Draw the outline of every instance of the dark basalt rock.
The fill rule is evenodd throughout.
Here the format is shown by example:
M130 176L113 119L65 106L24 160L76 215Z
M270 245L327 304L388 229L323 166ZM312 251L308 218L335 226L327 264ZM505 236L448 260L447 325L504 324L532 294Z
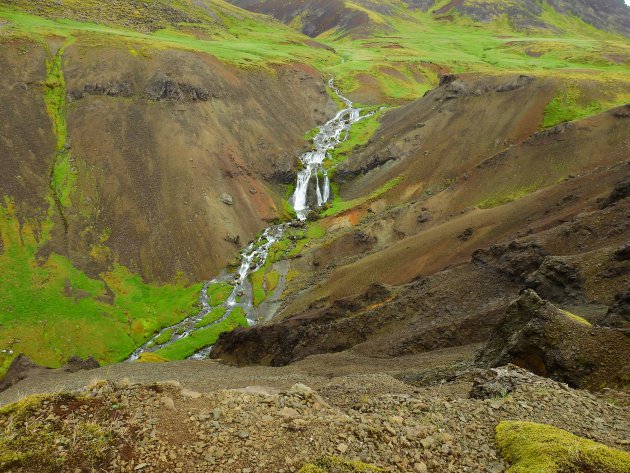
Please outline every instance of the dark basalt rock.
M630 104L627 104L613 111L613 116L617 118L630 118Z
M630 338L621 331L607 328L594 327L563 312L548 302L543 300L533 290L526 290L517 301L511 304L495 329L490 339L477 356L477 363L483 367L490 368L511 363L540 375L564 382L573 387L596 389L627 386L630 381L630 366L627 362L630 357Z
M614 189L608 197L604 201L602 204L602 210L616 203L617 202L630 196L630 178L624 180L617 183Z
M131 97L133 94L133 88L128 82L118 81L114 81L106 84L95 83L93 84L86 84L81 90L77 89L70 92L70 98L74 100L82 99L87 95L117 97Z
M80 371L95 369L100 367L100 364L92 357L87 358L85 360L77 356L73 356L69 358L65 366L62 368L64 371L74 373Z
M494 245L485 249L476 250L472 256L473 262L479 266L487 268L504 275L514 282L524 283L528 276L539 268L548 254L537 242L529 242L523 243L513 240L510 244Z
M24 379L33 371L41 368L41 367L28 358L25 354L20 354L13 360L6 373L0 380L0 392L4 391Z
M497 88L497 92L506 92L515 90L520 89L532 83L535 79L534 77L525 75L520 75L515 79L502 85Z
M630 335L630 290L616 294L613 304L609 308L607 313L600 323L601 325L611 327L622 329Z
M457 76L453 74L445 74L439 77L439 86L441 87L449 84L457 80Z
M536 271L528 277L525 283L527 287L536 291L539 295L547 300L558 303L571 304L585 302L585 297L582 287L583 281L578 269L559 257L547 257Z
M196 87L190 84L177 82L168 77L163 74L157 74L151 81L145 91L146 96L151 100L158 101L206 101L211 98L211 94L207 89Z

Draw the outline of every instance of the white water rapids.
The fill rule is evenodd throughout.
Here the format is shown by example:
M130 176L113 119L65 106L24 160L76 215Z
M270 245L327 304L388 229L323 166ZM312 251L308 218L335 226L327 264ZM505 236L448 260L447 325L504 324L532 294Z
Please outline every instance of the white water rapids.
M198 329L197 324L215 309L222 306L226 309L224 315L203 329L223 323L237 307L241 307L246 315L249 324L255 324L252 286L248 277L266 264L271 246L281 239L285 230L291 223L269 226L257 240L250 243L241 253L241 265L236 273L224 273L217 278L205 283L199 298L200 311L178 323L163 329L138 349L129 357L128 361L137 360L143 353L154 352L188 336ZM304 167L298 174L295 191L291 199L298 220L304 221L311 208L310 203L316 203L318 208L330 200L331 194L329 178L323 163L330 155L330 151L347 138L351 125L373 114L371 113L361 115L361 109L354 108L352 102L341 94L330 79L329 86L346 106L329 121L321 127L313 140L313 150L303 154L300 159ZM214 306L210 305L209 288L216 283L230 283L233 287L231 294L223 303ZM213 347L209 346L196 352L190 359L206 359ZM169 332L173 334L164 343L158 343L162 337ZM309 190L314 190L315 195L309 196Z

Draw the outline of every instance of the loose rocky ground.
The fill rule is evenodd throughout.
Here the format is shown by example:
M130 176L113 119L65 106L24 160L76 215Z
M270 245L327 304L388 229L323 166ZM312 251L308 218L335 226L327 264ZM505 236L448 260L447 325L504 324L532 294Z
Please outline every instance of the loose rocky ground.
M502 420L522 420L550 424L621 450L629 450L630 426L629 404L623 395L609 391L597 395L577 390L516 368L463 371L450 382L418 387L402 383L386 375L345 376L331 379L317 392L298 382L288 389L258 386L229 390L198 392L187 389L175 381L149 385L131 384L127 379L117 382L95 381L88 387L70 396L45 396L30 403L28 415L20 417L20 410L0 411L0 426L6 440L0 441L0 471L35 471L252 472L296 472L305 464L322 457L335 456L351 460L356 459L391 471L418 472L503 472L507 467L495 446L495 428ZM12 445L29 440L25 433L41 440L29 447L37 455L23 463L21 470L5 460ZM87 458L81 456L88 447L99 453ZM89 426L95 437L77 435L85 430ZM49 442L39 431L50 433L56 433Z

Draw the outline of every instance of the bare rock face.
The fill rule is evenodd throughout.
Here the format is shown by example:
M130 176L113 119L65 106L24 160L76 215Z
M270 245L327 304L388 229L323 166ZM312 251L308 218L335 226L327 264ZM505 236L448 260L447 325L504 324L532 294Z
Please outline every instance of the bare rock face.
M627 333L630 334L630 290L626 290L625 292L618 293L615 297L615 299L601 323L601 325L622 329Z
M584 302L584 296L582 287L583 283L583 279L579 271L576 267L565 261L560 257L547 257L539 268L527 279L526 284L528 288L532 289L542 297L555 303L567 303L571 304Z
M5 375L0 381L0 392L4 391L27 377L29 373L40 368L38 365L31 360L24 354L20 354L14 359Z
M63 370L69 372L74 373L79 371L95 369L100 367L100 364L92 357L87 358L85 360L77 356L73 356L69 358L66 364L63 368Z
M630 367L627 362L630 357L630 337L618 330L591 326L587 321L559 309L540 298L533 290L526 290L518 300L511 304L486 345L478 355L477 360L484 367L496 367L511 363L541 376L549 377L576 387L594 389L601 389L605 387L622 387L630 384Z
M508 244L494 245L488 248L480 249L475 251L472 256L473 262L479 266L490 269L498 273L507 276L511 281L523 283L529 275L535 271L540 267L548 253L538 243L532 242L522 242L514 241Z

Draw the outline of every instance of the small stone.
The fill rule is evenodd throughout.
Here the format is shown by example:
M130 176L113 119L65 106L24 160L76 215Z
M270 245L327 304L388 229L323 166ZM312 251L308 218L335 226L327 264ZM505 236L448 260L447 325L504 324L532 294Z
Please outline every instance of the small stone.
M345 453L348 449L349 448L347 444L343 443L341 443L337 445L337 449L341 454L345 454Z
M222 193L220 199L224 204L231 206L233 205L233 197L230 195L226 193Z
M175 408L174 402L172 398L165 396L160 399L161 404L165 407L170 410L174 410Z
M189 390L185 388L181 390L180 394L184 397L195 399L201 398L202 394L198 392Z
M427 465L423 462L419 462L414 464L413 469L414 473L427 473L428 471Z
M422 443L423 448L428 449L433 445L435 441L433 437L429 436L421 440L421 445Z
M295 409L288 407L284 407L279 413L280 416L287 418L293 418L298 417L300 416L299 412Z
M250 432L242 430L244 431L240 431L238 435L241 439L245 439L249 437L249 433Z
M145 468L149 465L146 463L139 463L134 469L134 471L137 471Z

